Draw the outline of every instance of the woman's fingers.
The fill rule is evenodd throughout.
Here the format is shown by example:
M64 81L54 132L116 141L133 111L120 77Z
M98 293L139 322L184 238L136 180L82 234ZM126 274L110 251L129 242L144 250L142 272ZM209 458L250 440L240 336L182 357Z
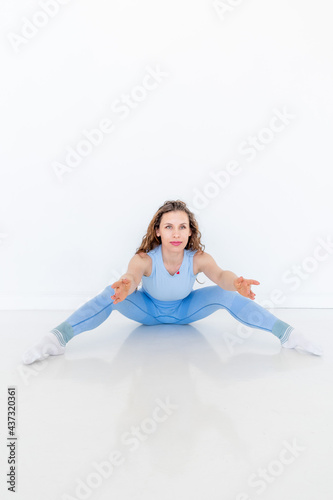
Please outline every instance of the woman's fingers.
M130 285L131 281L131 280L127 278L123 278L111 284L111 288L113 288L115 292L110 298L114 299L114 304L116 304L121 301L125 299L128 293L128 289Z
M111 288L115 289L118 288L121 282L119 281L114 282L111 286Z
M118 280L111 285L112 290L113 288L114 290L115 294L110 297L113 299L115 304L118 298L119 290L119 288L120 283Z
M259 285L260 283L256 280L250 279L246 279L248 280L245 280L247 284L251 285L252 284Z

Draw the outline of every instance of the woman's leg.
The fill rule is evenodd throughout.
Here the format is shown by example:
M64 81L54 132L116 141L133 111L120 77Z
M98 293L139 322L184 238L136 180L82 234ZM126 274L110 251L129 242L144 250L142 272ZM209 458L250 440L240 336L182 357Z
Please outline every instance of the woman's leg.
M135 291L124 300L115 305L111 297L115 292L111 286L107 286L102 292L84 304L67 318L66 320L46 334L41 341L30 349L23 355L22 359L25 364L29 364L37 360L45 359L49 355L56 355L64 353L66 344L75 336L85 331L91 330L96 328L108 318L113 310L117 310L126 317L147 325L155 325L161 323L154 318L158 314L157 309L153 302L145 293L140 290Z
M51 330L58 338L61 344L65 345L75 336L85 331L91 330L96 328L108 318L113 310L118 310L120 313L129 318L144 324L157 324L154 315L156 308L148 296L140 290L135 291L124 300L115 305L111 297L115 292L113 288L109 285L98 295L84 304L63 322L55 328Z
M290 325L279 319L261 306L250 299L243 296L236 292L227 291L216 285L202 288L191 292L181 303L177 311L178 319L177 324L186 324L203 318L222 308L227 310L233 317L242 323L253 328L262 329L270 332L278 338L283 346L288 348L301 347L306 350L315 354L321 354L321 348L317 348L312 344L307 341L301 333L296 330Z

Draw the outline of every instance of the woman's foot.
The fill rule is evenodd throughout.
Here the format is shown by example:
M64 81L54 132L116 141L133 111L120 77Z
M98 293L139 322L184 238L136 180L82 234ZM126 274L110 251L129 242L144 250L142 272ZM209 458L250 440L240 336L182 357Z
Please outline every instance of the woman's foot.
M315 345L304 336L301 332L296 329L293 329L290 334L288 340L282 343L281 342L282 347L289 348L289 349L294 348L299 348L305 351L319 356L323 354L323 349L319 345Z
M38 343L29 349L23 354L22 358L23 364L30 364L38 360L42 360L46 358L50 355L59 355L65 353L65 346L61 345L56 335L49 331Z

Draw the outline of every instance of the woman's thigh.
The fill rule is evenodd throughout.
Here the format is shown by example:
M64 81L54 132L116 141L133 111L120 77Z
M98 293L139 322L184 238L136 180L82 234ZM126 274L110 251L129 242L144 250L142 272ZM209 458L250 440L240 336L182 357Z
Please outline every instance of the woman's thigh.
M178 323L183 324L187 324L204 318L210 315L222 307L222 303L227 303L228 299L227 294L222 301L222 295L219 290L223 291L221 288L217 286L210 286L194 290L185 298L184 298L179 307L177 312L178 318Z
M140 289L136 290L124 300L116 304L112 304L112 309L119 311L123 315L131 319L139 322L145 325L156 325L162 323L156 318L159 316L159 312L156 306L152 300ZM113 289L110 287L111 296L114 293Z
M249 326L270 331L277 318L268 311L250 299L243 296L237 292L227 291L216 285L202 288L197 290L193 290L182 302L179 307L177 312L178 316L177 324L187 324L199 320L208 316L214 312L222 308L227 310L234 318Z

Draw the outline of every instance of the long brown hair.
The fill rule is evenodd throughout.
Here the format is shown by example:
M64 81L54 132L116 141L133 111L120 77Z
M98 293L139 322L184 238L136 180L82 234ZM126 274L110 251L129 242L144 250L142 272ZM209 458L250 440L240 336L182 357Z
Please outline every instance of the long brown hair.
M198 224L193 213L189 209L186 205L186 203L178 199L178 200L165 201L164 203L156 212L148 226L147 232L142 239L140 247L136 250L135 254L142 252L148 253L152 249L161 244L161 237L156 235L156 231L159 227L163 214L174 211L183 211L187 213L189 220L191 235L190 235L185 249L196 250L200 252L204 252L205 246L201 242L201 234L198 227ZM201 284L198 280L196 279L197 282Z
M188 208L185 202L178 200L173 200L171 201L165 201L164 203L157 211L150 222L146 233L143 238L140 246L135 253L143 252L147 253L161 243L161 237L156 235L156 231L159 227L163 214L174 211L183 211L188 214L191 233L186 246L185 249L203 251L205 247L201 242L201 234L198 227L198 224L193 213Z

